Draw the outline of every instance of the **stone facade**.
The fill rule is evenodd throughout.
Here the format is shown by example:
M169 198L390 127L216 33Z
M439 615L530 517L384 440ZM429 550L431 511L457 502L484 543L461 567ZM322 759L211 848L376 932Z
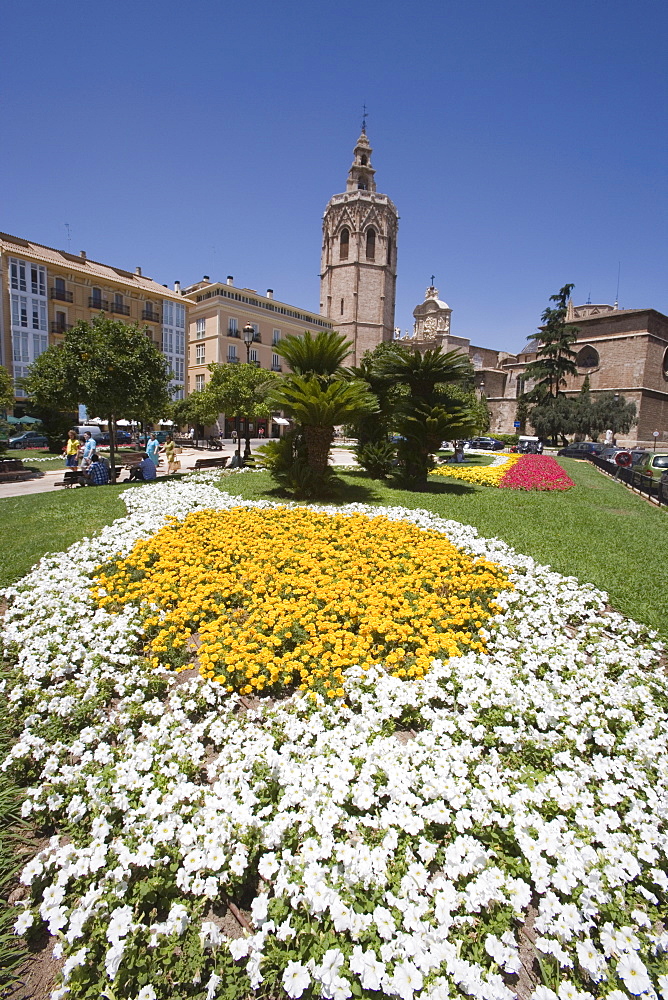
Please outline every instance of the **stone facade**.
M384 341L392 340L394 333L395 296L396 284L398 212L392 201L385 195L377 192L371 160L372 151L364 128L355 147L345 193L334 195L327 205L323 220L320 312L331 319L337 329L353 343L353 352L346 363L358 364L363 354Z
M626 436L619 435L619 443L630 446L654 447L653 432L658 430L657 447L668 448L668 317L654 310L620 310L616 306L587 304L579 307L569 303L567 318L579 331L573 349L577 355L578 377L568 377L564 392L572 397L578 394L585 376L589 377L592 397L605 393L617 393L636 404L637 422ZM459 349L468 355L474 367L476 388L487 398L491 417L490 434L513 434L518 398L532 385L525 377L526 366L536 359L536 345L531 341L518 355L476 346L469 339L455 336L450 331L450 308L439 300L437 290L431 286L423 303L414 310L415 324L412 336L396 337L398 342L421 351L438 346L445 351ZM432 334L433 318L429 323L430 333L426 335L424 317L436 317L437 332ZM447 333L445 321L447 311Z

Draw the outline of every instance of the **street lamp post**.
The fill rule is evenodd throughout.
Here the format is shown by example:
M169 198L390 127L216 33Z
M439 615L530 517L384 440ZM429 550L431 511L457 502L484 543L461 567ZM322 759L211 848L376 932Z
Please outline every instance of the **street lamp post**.
M255 329L249 322L243 329L243 338L246 349L246 363L250 364L250 347L255 337ZM245 443L244 458L244 464L246 464L251 455L249 420L248 414L246 417Z

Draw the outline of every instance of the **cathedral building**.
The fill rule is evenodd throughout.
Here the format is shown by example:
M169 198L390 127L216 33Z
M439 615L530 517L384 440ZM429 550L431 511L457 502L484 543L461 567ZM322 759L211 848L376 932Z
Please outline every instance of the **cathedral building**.
M323 220L320 313L331 319L338 331L346 336L353 344L354 352L347 360L346 364L358 364L366 351L393 339L396 289L398 212L388 196L377 192L371 160L371 149L364 125L354 151L354 159L349 171L345 193L332 196L326 208Z

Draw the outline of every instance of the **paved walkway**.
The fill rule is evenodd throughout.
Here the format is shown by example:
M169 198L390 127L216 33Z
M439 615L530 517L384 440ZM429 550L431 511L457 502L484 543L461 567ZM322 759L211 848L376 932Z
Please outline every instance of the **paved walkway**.
M43 474L35 478L12 482L0 483L0 499L42 493L54 492L58 488L55 484L63 479L64 466L62 468L44 470ZM193 470L198 459L227 456L230 461L235 450L231 441L226 441L221 452L184 447L180 456L182 471ZM346 448L334 447L329 460L336 465L356 465L352 452ZM158 478L166 478L167 472L163 455L163 463L158 469ZM259 439L251 441L252 452L264 442ZM120 480L127 480L128 473L124 471ZM31 460L25 459L25 464L29 465Z

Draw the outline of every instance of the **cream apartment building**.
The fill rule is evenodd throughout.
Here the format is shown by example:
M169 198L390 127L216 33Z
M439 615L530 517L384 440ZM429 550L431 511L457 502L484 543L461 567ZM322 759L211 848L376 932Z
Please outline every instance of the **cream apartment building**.
M308 329L313 333L334 328L333 322L328 318L275 299L272 288L263 295L252 289L235 287L233 276L228 276L226 282L211 282L207 275L202 280L184 289L184 300L188 309L188 331L187 392L201 391L210 377L208 366L212 363L247 363L247 352L243 337L243 328L249 324L254 328L254 339L249 349L248 360L260 367L277 372L284 370L284 363L275 349L282 338L291 335L301 336ZM228 437L233 424L227 420L224 427L221 414L220 427ZM270 430L263 420L260 424L268 434Z
M60 341L67 330L80 320L89 320L102 311L115 318L145 326L151 339L167 358L173 374L171 385L173 398L183 398L186 372L186 349L187 304L179 288L173 291L143 275L140 266L132 272L89 259L84 251L77 255L0 232L0 361L17 380L25 376L31 364L50 346ZM17 400L22 396L21 386L16 384Z

